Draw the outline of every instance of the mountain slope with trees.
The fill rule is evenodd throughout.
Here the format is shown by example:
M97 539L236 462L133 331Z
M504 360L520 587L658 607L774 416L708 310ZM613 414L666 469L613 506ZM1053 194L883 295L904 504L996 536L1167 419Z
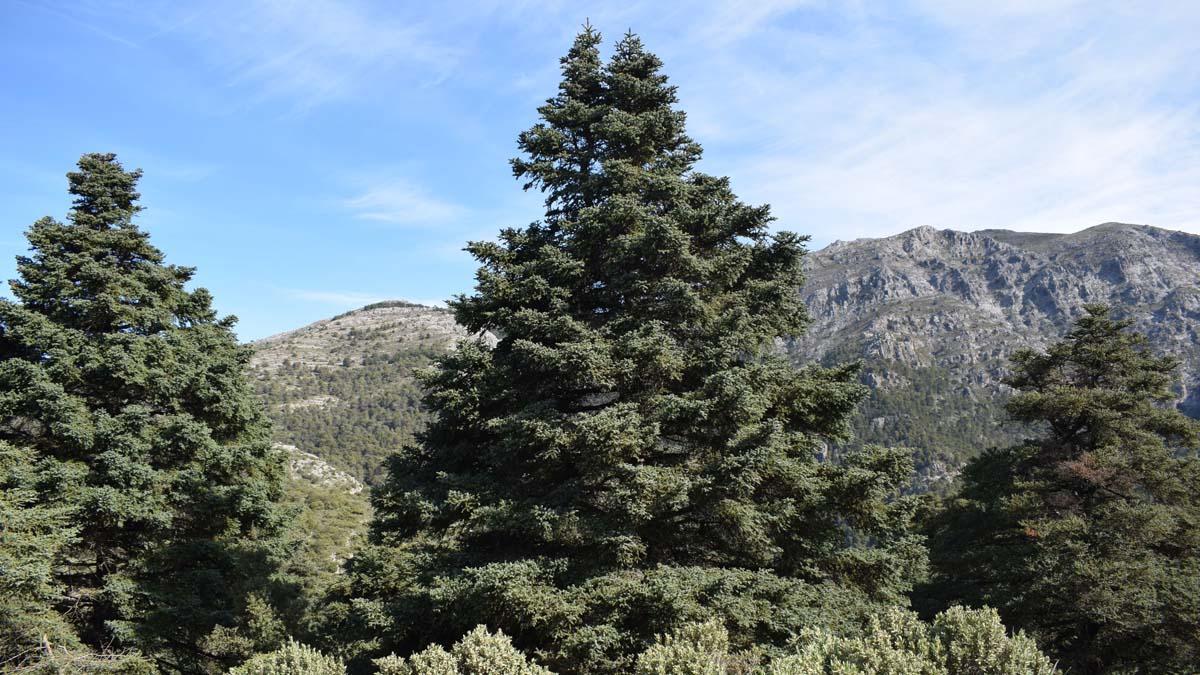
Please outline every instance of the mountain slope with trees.
M832 363L863 360L862 380L871 390L852 422L855 442L912 447L919 472L916 487L944 489L962 462L986 448L1007 445L1022 436L1023 426L1007 421L1002 407L1010 391L1002 382L1011 355L1021 347L1044 346L1065 332L1087 302L1109 302L1117 313L1132 319L1154 348L1181 360L1176 401L1186 414L1200 417L1200 236L1144 226L1108 223L1069 235L988 230L971 233L921 228L890 237L836 243L806 256L802 296L812 321L805 335L784 343L797 362L814 360ZM278 439L309 450L365 479L378 478L384 456L407 441L425 424L414 374L466 335L448 310L402 305L395 309L367 308L254 344L257 390L269 400ZM353 364L350 371L341 366L347 355Z
M1072 234L1050 234L987 230L970 233L922 227L890 237L835 243L809 256L804 300L812 319L811 331L788 345L798 359L837 362L860 358L864 363L863 380L872 390L854 423L857 443L901 444L917 449L921 486L930 485L985 448L1010 444L1026 433L1020 424L1006 422L1003 404L1010 391L1001 381L1009 368L1008 359L1021 348L1045 346L1066 332L1088 303L1106 303L1148 338L1153 349L1180 359L1179 377L1171 385L1181 411L1200 417L1200 236L1139 225L1107 223Z
M467 335L448 310L395 301L372 305L253 343L250 373L258 395L266 402L277 441L312 453L368 483L380 478L386 456L412 441L428 419L420 404L420 389L415 376Z

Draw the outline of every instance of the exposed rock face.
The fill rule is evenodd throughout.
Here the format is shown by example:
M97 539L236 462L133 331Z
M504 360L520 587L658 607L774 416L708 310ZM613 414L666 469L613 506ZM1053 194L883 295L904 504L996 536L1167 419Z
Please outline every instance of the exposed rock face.
M999 426L1004 388L1000 383L1010 355L1019 347L1044 345L1064 334L1086 303L1105 303L1137 322L1137 329L1149 334L1154 348L1182 359L1179 406L1190 414L1200 416L1200 236L1137 225L1107 223L1073 234L1037 234L988 229L971 233L922 227L887 238L838 242L810 255L804 296L814 320L807 335L788 346L796 358L836 361L858 358L864 361L864 380L875 389L858 430L863 441L913 445L958 459L990 445L1005 442L1021 430Z
M953 476L962 460L988 447L1010 442L1025 431L1004 423L1002 404L1007 393L1001 382L1011 354L1022 346L1042 346L1064 334L1087 302L1109 303L1151 337L1154 348L1182 359L1179 407L1198 417L1200 409L1200 236L1143 226L1109 223L1072 234L1042 234L987 230L970 233L922 227L887 238L838 242L810 255L804 296L813 320L807 336L779 342L798 361L864 361L863 379L874 391L859 417L855 441L914 447L923 477L915 487L928 487ZM467 335L447 310L400 303L381 303L254 343L253 372L271 409L280 441L295 444L370 482L383 458L409 440L424 418L413 373Z
M295 480L302 480L319 487L339 490L351 494L358 494L363 492L364 486L361 482L349 474L334 467L317 456L301 450L294 445L280 444L274 445L287 453L287 468L289 477Z

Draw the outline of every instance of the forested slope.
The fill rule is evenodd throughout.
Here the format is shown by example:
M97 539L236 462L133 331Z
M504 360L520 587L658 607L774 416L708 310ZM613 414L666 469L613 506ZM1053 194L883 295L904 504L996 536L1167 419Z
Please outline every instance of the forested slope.
M965 232L919 228L892 237L836 243L807 256L808 279L802 293L814 321L807 336L784 343L797 363L863 361L862 379L872 390L854 421L856 442L909 446L916 454L919 488L944 485L963 460L986 448L1009 443L1026 431L1004 420L1002 405L1008 390L999 382L1016 347L1044 345L1062 335L1087 302L1107 302L1133 319L1155 348L1182 359L1179 406L1191 416L1200 411L1200 237L1151 227L1108 223L1073 234L1022 233L996 230ZM257 390L268 400L278 440L311 451L369 482L377 476L384 456L409 441L423 423L415 374L466 334L447 310L397 302L374 305L255 343L254 371Z

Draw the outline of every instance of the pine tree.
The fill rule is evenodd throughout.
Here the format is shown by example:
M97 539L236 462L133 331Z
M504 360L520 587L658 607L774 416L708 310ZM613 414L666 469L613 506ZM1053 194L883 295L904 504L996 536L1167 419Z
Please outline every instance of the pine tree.
M268 441L269 429L242 373L249 352L238 344L231 330L234 318L217 318L208 291L185 289L194 270L169 264L133 220L138 211L138 171L126 172L112 154L88 154L79 159L79 171L67 175L74 202L67 224L43 217L28 232L32 255L18 258L19 279L10 284L18 302L0 300L0 439L30 453L39 467L36 477L59 476L60 486L43 494L62 502L77 533L53 561L54 583L61 588L53 607L70 619L83 643L95 648L141 648L170 670L195 671L218 668L209 657L217 646L203 642L216 626L235 627L248 592L270 572L282 513L274 505L281 495L282 463Z
M16 667L35 660L44 643L81 648L76 632L53 605L63 592L54 575L55 561L61 558L62 550L73 543L77 535L70 518L71 513L61 488L71 477L43 471L30 451L0 442L0 663L7 667Z
M522 229L505 229L497 242L472 242L467 248L480 262L476 293L452 302L458 321L472 331L499 335L495 348L467 340L427 378L426 406L437 416L418 443L391 458L387 478L375 495L374 547L357 556L350 575L355 602L333 613L347 632L377 636L366 648L404 653L434 641L447 644L479 622L502 629L541 662L562 671L629 671L638 652L680 621L717 614L733 628L735 643L780 643L800 625L829 620L824 608L897 599L922 557L919 542L905 531L910 503L892 499L911 468L904 453L875 449L836 464L819 461L829 443L845 438L848 417L864 394L853 367L796 369L774 353L775 337L802 333L808 320L800 296L805 237L769 231L770 210L738 201L727 181L694 170L702 149L684 132L685 117L658 61L633 34L623 37L607 64L599 56L600 35L588 27L563 60L559 93L539 109L541 121L520 136L514 175L546 196L545 218Z
M1200 464L1192 451L1200 440L1200 425L1169 406L1178 361L1148 352L1145 337L1129 330L1130 320L1115 320L1107 308L1093 305L1064 339L1043 352L1027 350L1014 355L1014 371L1007 382L1017 390L1007 407L1012 419L1038 425L1042 436L1011 448L987 453L965 467L962 491L931 523L935 584L948 599L999 607L1007 624L1029 631L1045 649L1078 672L1192 672L1200 657Z

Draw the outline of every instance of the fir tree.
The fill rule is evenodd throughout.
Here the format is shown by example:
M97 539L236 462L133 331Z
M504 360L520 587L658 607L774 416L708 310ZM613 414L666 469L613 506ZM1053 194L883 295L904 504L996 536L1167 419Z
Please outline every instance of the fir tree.
M1128 329L1131 322L1114 320L1106 307L1091 306L1066 338L1043 352L1027 350L1014 355L1014 371L1007 382L1017 390L1007 407L1013 419L1038 425L1043 435L1017 446L988 453L966 466L961 494L931 522L932 550L940 596L998 607L1008 624L1028 631L1075 672L1192 672L1200 657L1200 464L1186 448L1195 448L1200 438L1200 425L1170 406L1177 362L1148 352L1145 337Z
M331 611L348 632L376 636L365 647L403 652L434 642L447 644L479 622L502 629L541 662L564 671L629 671L638 652L679 622L716 614L731 626L736 644L779 644L801 624L834 621L824 609L897 599L922 556L919 542L906 531L909 503L892 499L911 468L904 453L874 449L837 465L820 460L828 444L846 437L848 418L864 394L853 367L795 369L773 352L774 339L803 332L807 319L800 295L805 237L769 231L769 208L743 204L727 181L694 170L702 150L686 133L674 90L637 37L626 35L607 64L599 56L600 35L588 27L563 60L559 93L538 110L542 120L518 139L524 155L512 163L515 176L546 195L545 218L522 229L504 229L497 242L473 242L467 248L480 262L476 294L452 302L460 324L500 336L495 348L467 340L427 378L426 404L437 417L418 442L391 458L387 479L375 495L374 547L357 556L350 575L356 602Z
M0 442L0 663L4 668L20 666L35 660L46 643L78 649L82 647L75 632L64 616L55 610L55 603L63 591L54 574L56 560L61 559L63 549L74 543L77 533L71 522L64 486L69 485L74 477L43 470L31 451Z
M170 670L195 671L219 668L210 658L219 647L208 637L216 627L235 628L249 592L270 572L281 514L275 505L281 493L282 463L268 441L269 429L242 373L249 354L232 334L233 318L217 318L208 291L185 289L194 270L169 264L132 220L138 212L137 171L125 171L112 154L87 154L79 160L79 171L67 174L74 203L66 224L44 217L27 232L32 255L18 258L19 279L10 284L18 302L0 300L0 439L31 454L40 481L58 475L61 484L50 493L25 485L24 494L53 496L76 530L53 559L54 609L70 619L82 642L92 647L141 648ZM22 499L21 508L35 508L39 502Z

